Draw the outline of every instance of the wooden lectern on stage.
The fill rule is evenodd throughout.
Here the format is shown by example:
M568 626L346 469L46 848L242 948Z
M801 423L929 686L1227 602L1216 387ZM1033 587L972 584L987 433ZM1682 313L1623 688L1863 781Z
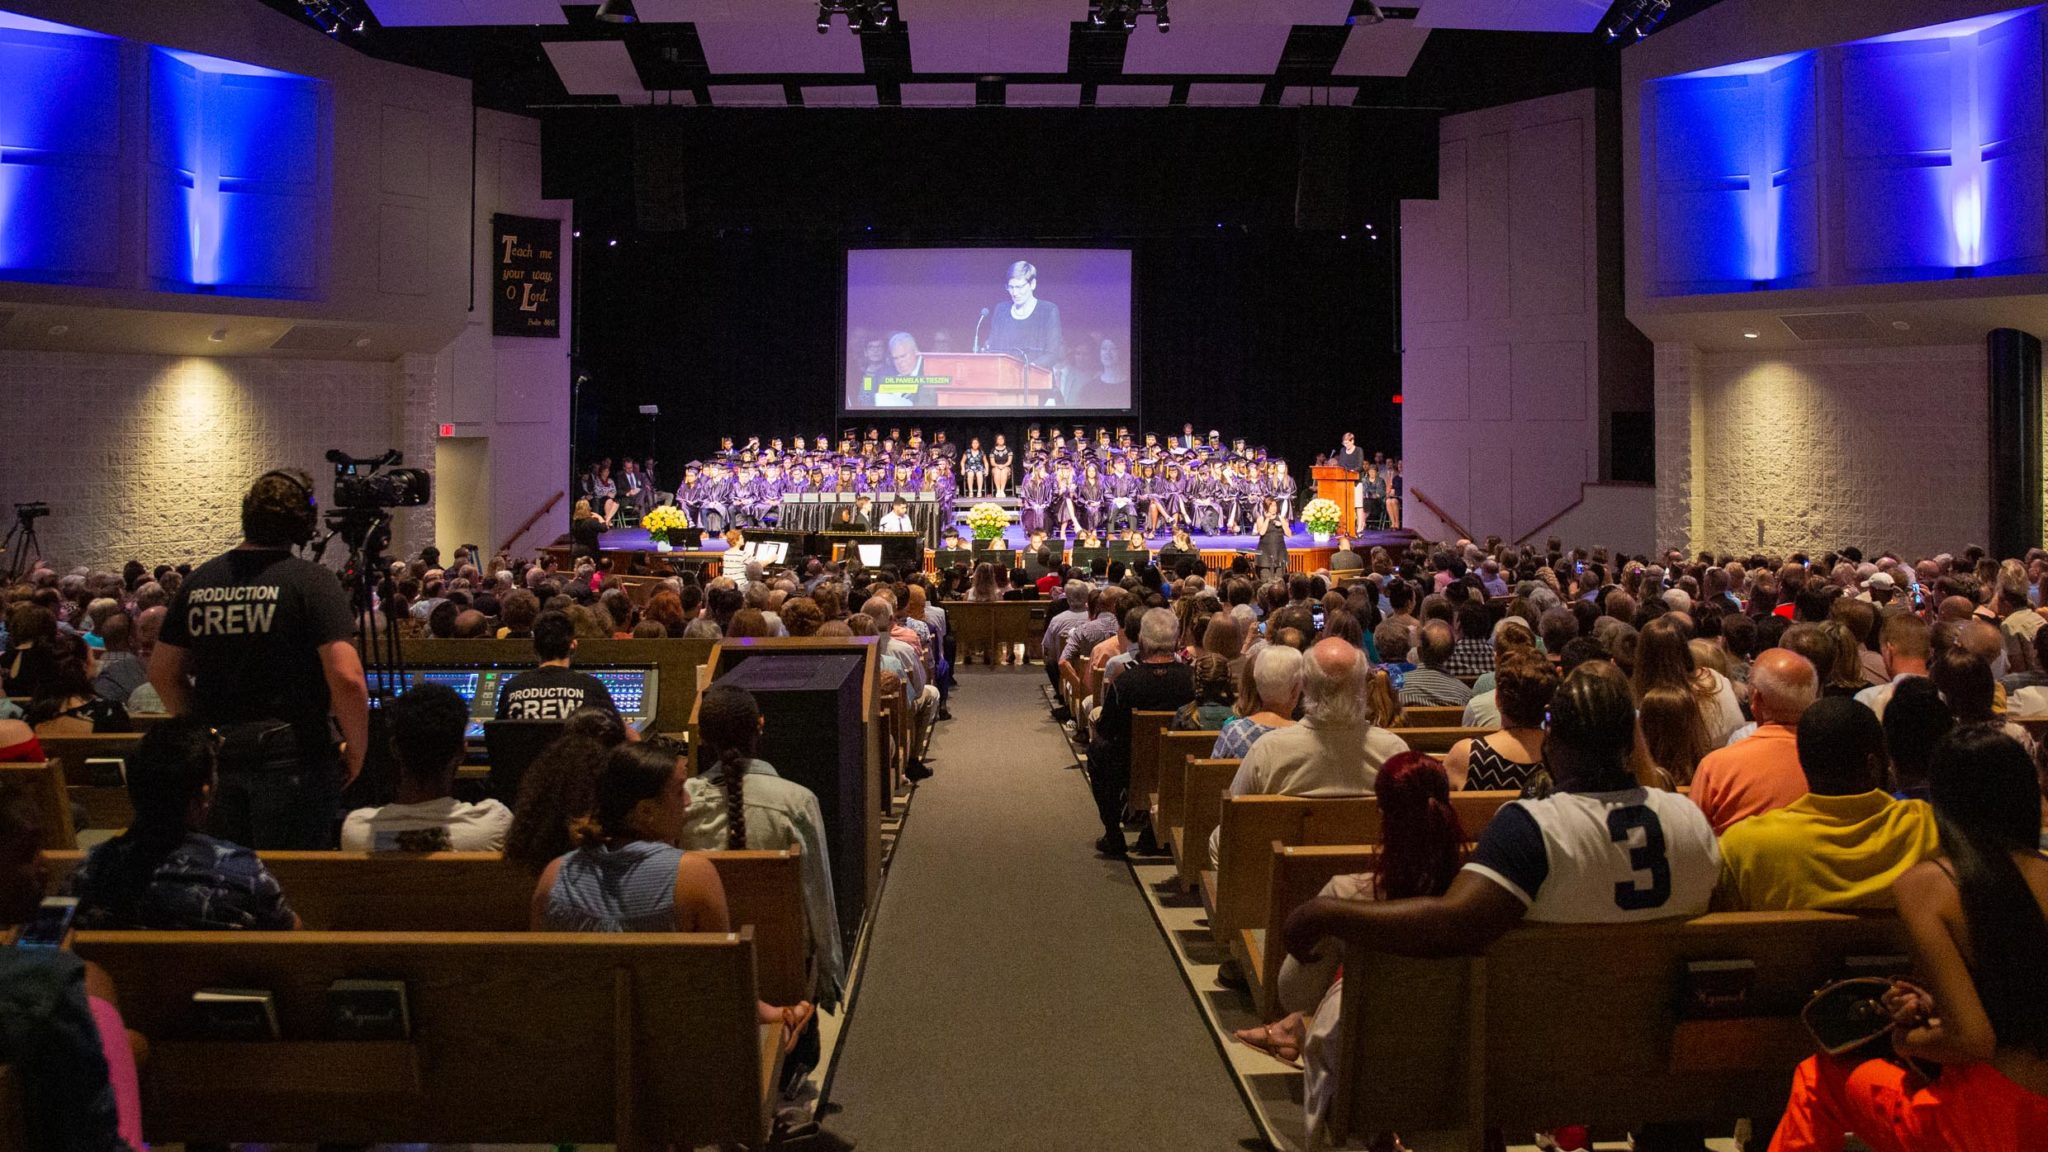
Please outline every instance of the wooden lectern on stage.
M1054 394L1053 374L1049 368L1032 364L1012 353L990 352L986 353L927 353L922 356L921 375L928 377L949 377L950 383L925 385L920 391L930 396L929 407L1002 407L1029 408L1042 407ZM928 406L925 396L920 395L917 407Z
M1312 468L1312 476L1315 482L1317 497L1332 500L1340 509L1339 534L1353 538L1357 536L1356 509L1356 485L1361 474L1339 466L1319 465Z

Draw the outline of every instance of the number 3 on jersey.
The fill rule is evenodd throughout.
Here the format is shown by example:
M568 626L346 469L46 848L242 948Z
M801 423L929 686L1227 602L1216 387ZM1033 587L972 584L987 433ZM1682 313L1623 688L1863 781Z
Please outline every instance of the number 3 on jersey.
M1628 847L1630 868L1635 875L1632 880L1615 883L1615 902L1624 912L1660 908L1669 900L1672 890L1671 874L1662 824L1655 813L1647 806L1633 805L1609 810L1606 823L1613 841Z

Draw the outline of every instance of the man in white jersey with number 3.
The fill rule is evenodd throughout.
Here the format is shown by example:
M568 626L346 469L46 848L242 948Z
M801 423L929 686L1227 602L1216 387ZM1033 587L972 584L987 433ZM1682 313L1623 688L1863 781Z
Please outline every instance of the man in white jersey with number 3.
M1718 843L1704 814L1683 795L1638 786L1627 767L1636 732L1635 709L1628 681L1612 663L1591 660L1574 670L1552 699L1543 754L1558 791L1543 798L1507 803L1480 834L1477 847L1444 896L1386 901L1313 900L1294 910L1285 927L1289 951L1306 963L1327 937L1407 957L1442 957L1476 954L1520 922L1607 923L1693 917L1706 913L1719 871ZM1318 1017L1305 1047L1313 1093L1319 1065L1335 1076L1337 1020Z

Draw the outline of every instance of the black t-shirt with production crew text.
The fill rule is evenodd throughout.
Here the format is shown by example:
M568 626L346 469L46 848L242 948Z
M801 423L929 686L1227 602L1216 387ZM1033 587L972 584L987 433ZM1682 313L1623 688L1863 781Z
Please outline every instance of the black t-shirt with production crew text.
M506 682L500 692L496 710L496 719L527 720L564 720L579 707L590 706L616 711L614 703L602 681L594 676L558 666L543 666L519 674Z
M161 641L189 651L193 679L192 714L218 728L264 720L285 720L305 738L325 739L331 701L318 650L327 644L352 639L356 623L346 594L334 572L280 549L247 548L230 551L194 570L171 601L160 634Z

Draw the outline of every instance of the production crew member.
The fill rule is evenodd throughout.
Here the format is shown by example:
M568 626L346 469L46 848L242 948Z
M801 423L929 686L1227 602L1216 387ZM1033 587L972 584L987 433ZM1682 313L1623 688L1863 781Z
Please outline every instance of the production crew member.
M368 692L361 660L352 642L356 624L347 596L334 572L293 554L315 534L320 515L310 476L295 470L268 472L256 480L242 502L243 543L195 570L172 600L151 660L150 680L170 713L198 717L220 733L219 771L209 833L254 849L319 850L333 848L340 791L360 773L368 740ZM328 717L338 722L343 744L337 749Z

